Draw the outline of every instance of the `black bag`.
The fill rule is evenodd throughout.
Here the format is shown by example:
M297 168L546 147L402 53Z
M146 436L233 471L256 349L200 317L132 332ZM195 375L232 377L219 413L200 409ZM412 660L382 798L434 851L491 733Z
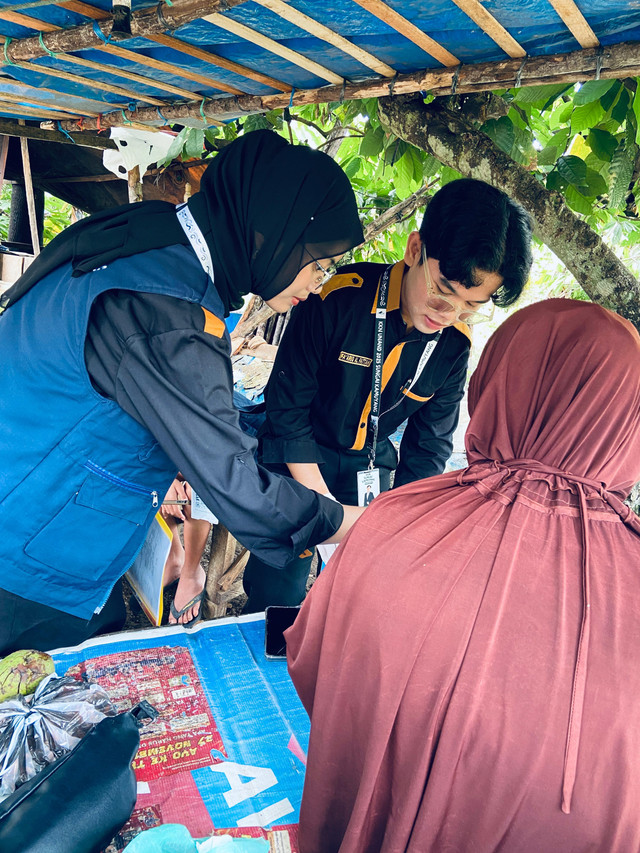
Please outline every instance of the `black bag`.
M131 765L139 746L138 719L157 716L156 710L144 702L130 711L116 716L106 717L93 727L74 748L33 777L0 803L0 852L5 853L100 853L130 817L136 801L137 789L135 776Z

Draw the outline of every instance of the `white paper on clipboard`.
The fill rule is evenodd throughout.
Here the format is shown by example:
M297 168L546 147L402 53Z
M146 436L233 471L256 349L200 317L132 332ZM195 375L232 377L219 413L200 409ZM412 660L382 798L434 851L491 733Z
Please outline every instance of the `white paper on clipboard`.
M159 626L162 622L164 577L165 568L170 549L173 536L172 532L161 515L157 513L149 530L143 546L135 561L126 574L127 579L147 616L153 625Z
M198 496L192 488L191 490L191 517L194 519L199 519L208 521L213 524L218 524L218 518L213 514L202 500Z

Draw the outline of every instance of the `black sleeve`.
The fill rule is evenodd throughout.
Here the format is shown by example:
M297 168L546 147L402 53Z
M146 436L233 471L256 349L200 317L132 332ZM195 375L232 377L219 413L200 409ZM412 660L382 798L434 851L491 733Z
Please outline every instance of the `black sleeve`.
M293 309L291 317L279 346L271 376L265 391L266 420L262 435L262 457L265 463L304 462L322 462L322 457L315 440L310 417L311 406L318 389L318 373L325 363L331 335L330 330L336 325L332 318L331 305L317 296L310 296L308 300Z
M343 508L292 480L268 472L254 461L256 441L241 431L238 413L232 402L233 383L228 336L218 337L190 327L150 333L127 335L115 379L115 399L122 408L149 430L202 499L241 543L270 565L283 566L307 547L329 538L343 522Z
M468 351L460 359L442 387L437 391L431 399L409 418L400 446L400 462L395 474L394 488L420 479L442 473L453 449L452 437L458 423L460 403L464 393L468 361Z

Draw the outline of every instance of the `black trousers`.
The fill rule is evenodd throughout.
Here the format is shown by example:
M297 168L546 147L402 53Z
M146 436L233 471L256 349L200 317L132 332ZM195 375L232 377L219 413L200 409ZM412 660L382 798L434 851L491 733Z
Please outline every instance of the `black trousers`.
M311 547L281 569L268 565L252 554L244 570L243 583L248 598L242 613L260 612L270 605L298 606L305 597L306 587L314 553ZM322 447L324 462L319 466L323 477L334 497L343 504L357 505L358 500L357 487L357 472L368 467L368 457L366 452L345 451ZM377 445L375 465L380 471L381 492L389 489L391 474L397 466L397 455L394 447L387 438ZM288 469L283 466L267 466L272 470L288 476Z
M25 599L4 590L0 590L0 657L20 649L34 649L45 651L60 647L76 645L97 634L119 631L125 623L126 613L122 592L122 583L120 579L112 591L107 602L99 614L95 614L90 620L84 620L43 604Z

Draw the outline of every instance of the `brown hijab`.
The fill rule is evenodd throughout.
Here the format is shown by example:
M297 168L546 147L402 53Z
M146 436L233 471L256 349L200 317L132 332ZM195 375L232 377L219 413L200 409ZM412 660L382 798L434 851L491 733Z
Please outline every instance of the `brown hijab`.
M300 822L301 853L435 851L595 851L623 853L640 849L640 731L636 721L640 716L640 522L621 500L640 476L640 337L629 323L595 304L552 299L516 313L496 332L485 349L469 390L468 468L405 486L375 500L347 538L311 592L287 638L291 676L312 721L307 773Z

